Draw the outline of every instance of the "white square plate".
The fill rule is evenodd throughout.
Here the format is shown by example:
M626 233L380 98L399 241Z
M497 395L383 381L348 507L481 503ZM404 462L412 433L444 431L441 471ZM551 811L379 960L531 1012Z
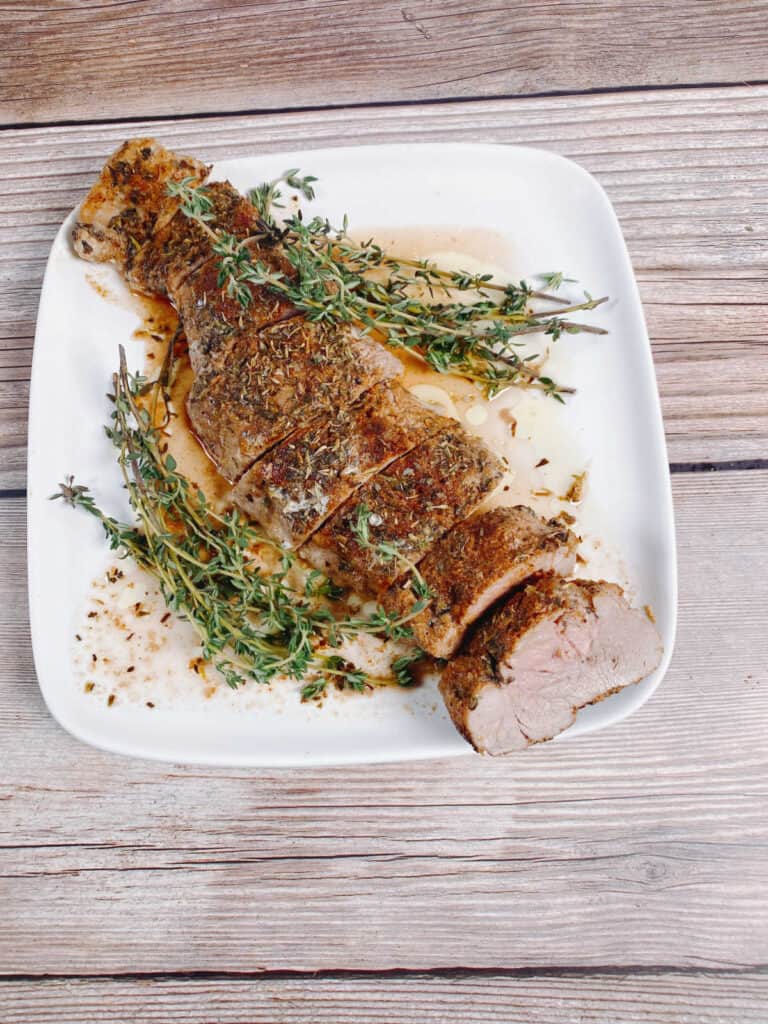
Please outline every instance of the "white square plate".
M509 242L506 269L513 278L562 269L594 291L612 296L610 303L586 317L610 330L609 338L566 337L557 343L557 376L579 391L563 408L542 397L529 420L535 424L547 402L548 436L566 437L589 465L589 489L578 523L619 556L613 576L628 584L635 603L652 605L665 646L664 662L650 678L581 713L567 737L598 729L627 716L647 700L664 675L672 652L676 611L676 567L669 473L651 352L635 280L618 223L604 191L588 173L565 158L533 149L485 145L391 145L262 156L217 163L213 174L244 190L295 166L320 178L314 208L337 224L347 212L353 229L423 227L494 231ZM33 361L29 435L29 582L33 648L40 686L52 715L74 736L107 750L163 760L235 765L300 765L388 761L466 754L471 750L454 730L432 683L410 692L389 688L368 698L339 697L322 708L299 703L295 694L262 692L249 702L148 709L130 704L109 707L86 696L73 664L73 641L93 579L110 563L99 524L48 498L67 472L92 486L101 505L120 512L125 505L111 448L101 429L110 414L106 396L120 343L127 346L130 366L141 367L142 346L130 336L139 323L135 314L100 297L86 278L95 268L75 258L68 243L74 214L63 225L52 247L41 297ZM119 290L117 272L99 267L100 280ZM541 451L534 428L530 451Z

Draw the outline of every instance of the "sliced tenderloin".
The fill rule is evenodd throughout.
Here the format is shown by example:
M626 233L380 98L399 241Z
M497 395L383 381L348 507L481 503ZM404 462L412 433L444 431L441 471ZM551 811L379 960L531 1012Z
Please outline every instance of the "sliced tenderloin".
M566 576L573 572L578 538L557 519L546 521L525 505L477 513L456 526L440 539L419 564L419 570L433 596L427 608L409 621L416 641L421 648L436 657L448 658L457 650L468 627L509 591L534 575L552 573ZM413 605L414 599L409 580L388 592L383 602L386 608L403 617Z
M664 651L659 635L645 614L629 606L620 587L612 583L544 577L516 592L481 624L463 653L447 665L439 686L455 725L477 751L492 754L505 754L552 738L573 723L578 710L644 678L658 666Z
M197 373L206 372L215 361L226 357L230 341L236 333L246 328L259 329L276 324L297 315L297 309L289 300L270 288L247 284L250 300L247 305L242 305L237 298L229 294L219 279L219 258L215 256L173 286L171 297L183 324L189 347L189 354L193 370ZM250 241L247 246L253 261L260 261L285 276L290 276L292 268L279 249Z
M378 343L357 335L349 328L321 326L297 317L266 329L242 331L231 341L226 360L209 372L197 376L187 401L187 409L195 434L223 476L233 482L272 446L317 416L328 416L339 407L348 405L376 384L396 377L403 371L400 362Z
M339 584L364 593L382 594L409 572L408 562L417 563L447 530L470 514L496 486L502 475L501 463L481 441L468 435L460 425L453 423L438 434L422 443L362 486L348 500L301 549L301 556ZM371 547L362 544L354 532L362 506L370 512L369 537ZM383 558L378 547L382 543L398 551L398 557Z
M293 548L298 547L364 482L424 440L450 425L451 421L430 411L398 385L384 383L370 389L356 405L340 409L332 418L319 420L293 434L252 466L242 477L232 493L235 503L283 544Z
M194 184L203 183L210 169L198 160L173 153L151 138L128 140L109 158L81 207L72 234L73 247L78 256L93 262L114 262L124 271L132 256L148 241L165 217L171 217L177 206L169 207L166 186L169 181L180 181L189 177Z
M164 223L158 225L149 240L133 254L127 269L127 277L132 289L154 295L167 295L176 303L175 294L187 277L213 256L214 239L211 233L179 209L179 199L167 195ZM264 227L257 209L228 182L212 182L204 187L202 195L209 200L211 207L205 214L210 229L228 234L240 241L264 234Z

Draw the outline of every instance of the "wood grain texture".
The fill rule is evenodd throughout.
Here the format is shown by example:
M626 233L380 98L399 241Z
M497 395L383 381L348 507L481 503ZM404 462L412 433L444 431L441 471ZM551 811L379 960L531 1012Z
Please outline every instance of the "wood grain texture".
M768 350L764 335L765 280L768 269L768 169L764 157L768 140L768 87L683 92L538 99L359 110L345 110L162 123L0 132L0 160L6 169L0 187L0 487L23 487L27 388L39 288L50 243L63 217L82 197L106 156L127 134L156 133L169 144L211 159L271 151L339 145L353 139L362 144L401 141L485 141L528 144L554 150L577 160L598 178L615 204L638 275L652 338L672 462L711 461L763 456L768 448Z
M281 0L254 3L180 0L135 3L70 0L56 3L6 3L1 14L4 40L0 68L0 124L42 122L322 106L471 96L476 97L657 85L759 81L768 78L768 3L764 0L661 0L639 3L629 0L528 3L519 1L481 5L459 0L411 0L396 4L384 1L313 0L298 5Z
M762 567L768 536L765 512L768 472L680 475L674 479L681 571L680 630L672 667L657 695L628 721L580 740L545 745L504 761L477 758L396 765L293 771L170 767L107 755L71 740L46 713L35 683L27 640L22 500L0 501L0 890L5 924L0 931L0 975L103 975L135 972L478 968L676 968L732 970L768 963L768 674L768 581Z
M681 975L661 973L637 976L511 978L491 975L477 978L385 977L362 979L329 978L244 980L239 978L208 980L66 980L0 983L0 1006L5 1000L4 1024L41 1024L48 1021L75 1021L79 1024L168 1024L277 1024L382 1024L445 1024L450 1021L465 1024L656 1024L764 1024L768 979L762 974Z

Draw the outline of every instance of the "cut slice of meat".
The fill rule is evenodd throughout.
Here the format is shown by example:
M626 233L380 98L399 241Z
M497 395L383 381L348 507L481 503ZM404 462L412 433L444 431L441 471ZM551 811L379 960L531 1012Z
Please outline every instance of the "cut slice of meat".
M546 521L528 507L520 505L477 513L456 526L440 539L419 565L419 569L433 597L428 607L410 621L416 641L421 648L436 657L448 658L455 653L468 627L509 591L534 575L550 573L569 575L574 567L578 538L557 519ZM386 594L384 607L400 616L407 615L414 602L409 579Z
M255 329L270 326L296 315L298 311L290 301L271 289L248 284L251 301L245 307L219 283L219 258L214 256L173 287L171 297L182 321L188 342L191 364L196 373L204 372L214 360L225 356L234 333L247 327ZM254 263L258 260L289 277L293 269L277 247L269 247L250 241L247 245Z
M358 335L350 328L318 325L296 318L260 331L250 330L239 333L231 341L225 363L196 377L187 405L193 430L222 475L233 482L270 448L308 421L350 404L376 383L392 379L402 372L402 364L380 344Z
M214 239L208 231L180 210L178 199L168 196L166 202L167 215L163 224L158 226L150 239L132 255L127 268L127 278L133 289L152 295L168 295L175 303L175 292L189 275L213 256ZM265 233L257 209L235 190L229 182L214 182L203 187L202 194L212 205L206 213L212 230L227 232L240 241Z
M150 137L127 141L110 157L82 205L72 235L73 246L77 255L92 262L115 262L124 270L133 254L146 243L165 216L171 216L176 206L169 208L166 187L168 181L180 181L189 177L194 184L203 183L210 169L200 161L170 152Z
M629 607L619 586L602 581L566 580L546 576L518 591L483 622L463 654L448 664L439 686L456 727L477 750L491 754L505 754L551 738L573 723L577 711L643 679L659 665L663 650L658 632L644 613Z
M452 424L437 435L427 440L366 483L337 511L301 550L302 556L340 585L351 587L359 592L381 594L409 572L408 563L417 563L445 532L472 512L495 487L502 475L502 465L481 441L468 435L459 424ZM355 531L362 508L370 512L369 536L371 547L362 544ZM376 548L382 544L398 551L398 557L384 558Z
M430 411L398 385L381 384L372 389L354 406L343 408L331 419L318 421L290 436L244 474L233 493L235 503L288 547L298 547L365 481L417 445L450 425L451 421Z

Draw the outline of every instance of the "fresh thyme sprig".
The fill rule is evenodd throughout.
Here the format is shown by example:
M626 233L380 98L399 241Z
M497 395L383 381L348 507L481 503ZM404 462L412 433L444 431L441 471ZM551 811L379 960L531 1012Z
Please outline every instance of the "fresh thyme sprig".
M246 241L210 225L210 200L205 201L205 186L192 186L189 179L172 186L172 193L181 199L180 209L210 234L219 263L219 285L245 308L253 301L250 285L265 286L285 297L311 320L355 324L382 337L390 346L409 350L436 371L460 375L482 387L490 397L511 384L537 388L558 399L572 391L540 373L541 356L521 353L523 336L540 332L555 341L564 333L606 334L604 329L568 319L568 314L595 309L607 301L607 297L594 298L586 293L582 302L571 303L523 282L504 285L492 281L491 275L445 270L426 260L405 259L385 253L373 240L358 244L349 235L346 217L340 230L318 216L306 222L300 211L286 220L278 230L272 211L280 206L280 181L286 181L311 200L315 176L300 177L295 169L249 193L265 226L266 237L281 244L281 252L292 268L290 275L277 270L253 254ZM545 285L556 290L569 278L552 273L539 276ZM532 299L554 303L557 308L541 312L530 308ZM474 292L474 301L459 301L458 294Z
M124 524L100 510L88 488L68 476L54 496L88 512L101 522L113 551L130 557L157 580L167 607L191 623L201 643L203 659L212 662L232 688L250 679L266 684L278 675L303 680L308 676L333 677L342 688L360 690L356 669L339 665L324 652L363 632L405 639L411 635L407 622L417 612L396 616L379 607L373 617L342 617L329 601L339 593L320 573L309 574L301 591L290 584L288 576L296 557L258 532L235 511L221 513L212 508L205 495L179 472L174 459L165 449L158 409L165 408L160 384L128 373L122 347L119 372L113 376L114 408L107 433L117 450L117 458L131 505L137 515L136 525ZM255 548L269 544L279 554L280 568L275 572L264 571L253 556Z

